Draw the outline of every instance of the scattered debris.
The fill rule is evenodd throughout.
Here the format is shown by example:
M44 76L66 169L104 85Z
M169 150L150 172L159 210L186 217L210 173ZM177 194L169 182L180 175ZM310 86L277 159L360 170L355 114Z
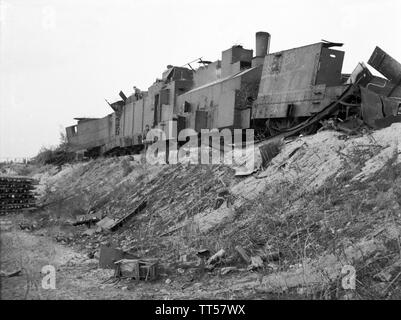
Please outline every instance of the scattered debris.
M235 267L223 267L222 269L221 267L220 274L223 275L224 275L234 271L238 271L239 270Z
M387 267L385 268L375 275L373 277L378 280L383 282L387 282L391 280L401 269L401 259L399 259Z
M110 230L111 227L115 224L116 220L108 217L105 217L96 224L101 230Z
M276 252L270 252L263 255L263 260L268 261L276 261L280 260L281 254L279 251L274 251Z
M226 253L224 249L220 249L220 250L208 259L207 264L210 267L215 267L213 266L218 263L225 254Z
M22 271L22 269L19 269L11 272L7 272L9 273L2 271L0 271L0 276L3 277L11 277L20 276Z
M76 217L76 222L75 220L72 224L75 226L85 224L89 227L97 222L102 218L102 214L100 213L96 213L98 214L92 214L80 215Z
M252 256L251 259L251 263L249 267L248 266L248 270L255 270L263 267L263 261L261 257L259 256Z
M19 222L19 226L21 230L33 231L34 230L38 227L36 223L24 221L20 223Z
M202 259L207 259L209 258L211 253L210 254L210 250L206 249L200 249L199 251L198 249L197 256L200 257Z
M55 240L58 242L64 243L68 243L72 241L72 238L64 234L58 234L55 236Z
M238 252L240 256L244 261L245 262L248 264L252 263L251 262L251 259L244 249L240 246L236 246L235 248L237 252Z
M96 233L96 229L92 228L93 229L89 229L85 230L82 234L87 236L91 236Z

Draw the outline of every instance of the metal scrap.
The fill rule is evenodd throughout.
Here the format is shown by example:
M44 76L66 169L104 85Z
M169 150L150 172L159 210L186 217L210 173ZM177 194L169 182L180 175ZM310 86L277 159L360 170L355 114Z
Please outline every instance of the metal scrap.
M395 122L400 122L401 118L398 114L401 103L393 99L381 96L365 88L361 87L361 97L362 101L361 108L361 112L363 121L373 128L376 129L380 129L390 125Z
M92 224L96 224L94 223L97 222L102 218L102 214L100 213L96 213L98 214L91 214L79 215L76 217L76 221L75 221L71 224L75 226L85 224L89 226Z
M370 65L385 76L391 82L400 86L401 82L401 63L400 63L385 52L385 51L378 47L376 47L369 60L368 63Z

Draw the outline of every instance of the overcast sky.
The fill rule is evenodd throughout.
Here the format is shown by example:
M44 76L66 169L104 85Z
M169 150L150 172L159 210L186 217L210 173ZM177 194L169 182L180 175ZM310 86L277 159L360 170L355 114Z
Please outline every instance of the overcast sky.
M182 65L199 57L213 61L220 58L222 51L237 43L254 50L255 31L267 31L272 35L270 51L273 52L313 43L324 39L336 42L344 42L345 57L343 73L351 72L359 61L367 62L376 44L401 62L401 0L336 0L330 1L314 0L292 1L248 0L244 1L192 0L64 0L1 0L0 31L0 157L15 157L34 156L42 146L58 144L59 133L64 127L74 124L73 118L79 116L103 117L112 111L103 99L114 100L121 89L128 95L134 85L145 91L169 64Z

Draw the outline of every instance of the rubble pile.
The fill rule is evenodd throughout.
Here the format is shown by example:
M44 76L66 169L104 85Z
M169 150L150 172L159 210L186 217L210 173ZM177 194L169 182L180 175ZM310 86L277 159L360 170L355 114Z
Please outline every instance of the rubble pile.
M34 190L37 183L35 180L27 177L5 176L0 176L0 214L4 214L9 212L13 212L17 211L34 209L36 207Z

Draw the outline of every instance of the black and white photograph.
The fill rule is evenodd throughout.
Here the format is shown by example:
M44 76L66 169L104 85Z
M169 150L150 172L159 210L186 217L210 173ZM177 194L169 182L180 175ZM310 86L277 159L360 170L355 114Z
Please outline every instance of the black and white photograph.
M401 0L281 0L0 0L0 300L132 300L132 306L140 303L150 319L212 318L222 316L256 318L256 309L277 300L400 300L401 292Z

